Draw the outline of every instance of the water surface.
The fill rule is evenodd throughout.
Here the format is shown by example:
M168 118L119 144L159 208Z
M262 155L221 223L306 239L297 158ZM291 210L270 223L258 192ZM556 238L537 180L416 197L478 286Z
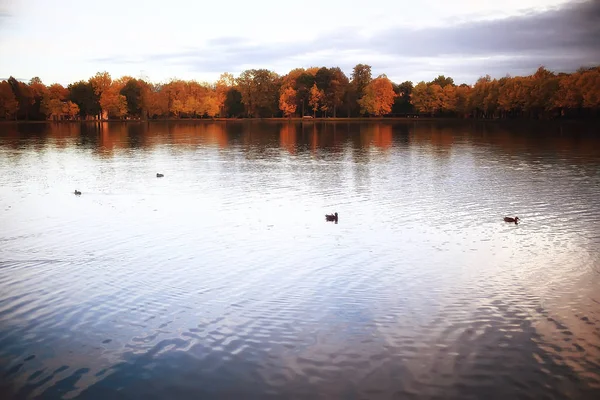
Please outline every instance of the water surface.
M600 398L600 138L597 128L577 124L419 123L164 123L0 124L0 393L5 398L349 398L475 399L480 398ZM339 223L326 223L323 214L338 211ZM520 216L520 225L503 223L504 215Z

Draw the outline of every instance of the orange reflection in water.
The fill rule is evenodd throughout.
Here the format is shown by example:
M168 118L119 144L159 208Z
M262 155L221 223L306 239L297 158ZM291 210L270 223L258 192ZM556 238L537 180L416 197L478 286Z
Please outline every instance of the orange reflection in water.
M292 155L296 154L297 150L297 134L296 125L292 123L288 123L286 124L282 124L280 128L280 146L288 151Z

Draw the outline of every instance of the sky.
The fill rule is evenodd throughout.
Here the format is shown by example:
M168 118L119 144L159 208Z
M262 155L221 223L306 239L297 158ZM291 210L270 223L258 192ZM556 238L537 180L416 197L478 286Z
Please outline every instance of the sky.
M384 73L394 82L430 80L441 74L453 77L456 83L473 83L481 76L529 75L542 65L551 70L571 72L582 66L600 65L600 0L418 0L380 0L373 2L350 0L307 1L299 2L264 0L197 1L185 0L0 0L0 80L12 76L25 81L38 75L45 84L58 83L65 84L87 79L99 71L107 71L115 78L125 75L163 82L175 78L214 82L223 71L238 74L245 69L266 68L283 75L293 68L314 66L339 67L349 75L357 63L371 64L374 76Z

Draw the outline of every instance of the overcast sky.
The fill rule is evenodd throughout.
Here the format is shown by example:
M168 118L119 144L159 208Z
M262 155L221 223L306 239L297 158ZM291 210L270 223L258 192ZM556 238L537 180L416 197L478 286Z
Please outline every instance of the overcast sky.
M222 72L237 74L247 68L267 68L283 74L296 67L339 66L349 75L355 63L371 64L374 75L385 73L395 82L430 80L441 74L453 77L457 83L472 83L480 76L487 74L495 77L530 74L541 65L556 71L572 71L581 66L600 65L600 0L421 0L417 1L395 0L364 1L346 0L311 1L237 0L224 1L158 0L0 0L0 79L11 76L26 80L38 75L46 84L57 82L64 84L90 77L98 71L106 70L115 78L123 75L142 76L156 82L176 78L215 81Z

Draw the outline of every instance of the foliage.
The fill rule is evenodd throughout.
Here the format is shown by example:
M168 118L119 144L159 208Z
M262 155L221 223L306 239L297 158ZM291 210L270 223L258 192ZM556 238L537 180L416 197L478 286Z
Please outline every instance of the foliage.
M266 69L251 69L242 72L237 78L228 73L223 73L214 84L176 79L165 83L153 84L127 76L113 80L109 72L99 72L87 80L72 83L66 88L58 84L47 86L36 76L26 83L12 77L0 83L0 119L11 120L117 118L167 118L245 117L305 116L308 107L315 117L337 116L338 112L347 117L366 115L407 115L418 113L427 115L484 118L523 118L546 119L551 118L600 116L600 67L583 68L573 73L554 73L542 67L529 76L505 77L496 80L486 74L473 85L456 85L451 77L440 75L429 82L420 82L415 86L409 81L394 85L384 74L373 80L370 65L358 64L353 68L350 80L339 67L321 67L297 68L282 76Z

